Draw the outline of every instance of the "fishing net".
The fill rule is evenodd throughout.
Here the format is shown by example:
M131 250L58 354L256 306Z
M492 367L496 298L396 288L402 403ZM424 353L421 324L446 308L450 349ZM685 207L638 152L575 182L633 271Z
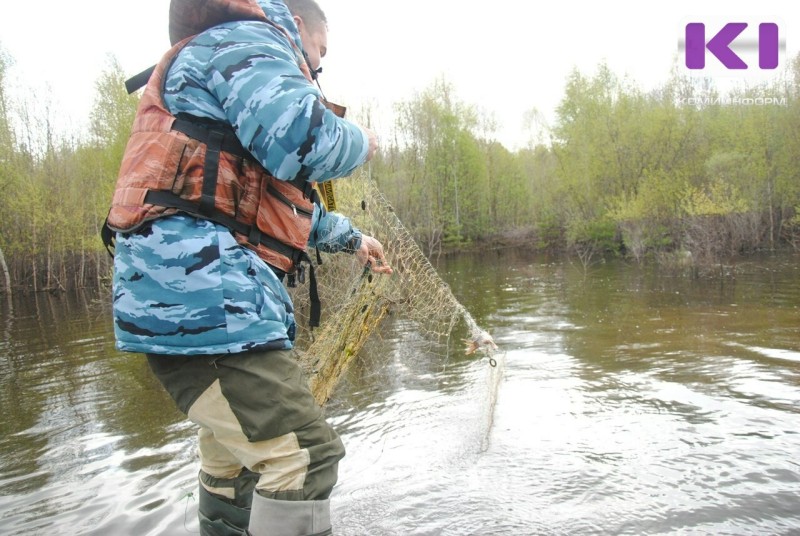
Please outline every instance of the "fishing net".
M493 354L497 348L488 333L481 329L470 314L459 302L428 260L366 170L336 184L336 210L348 216L354 225L381 242L388 262L395 272L391 275L377 274L360 267L353 257L345 254L324 255L322 264L315 268L323 312L322 324L311 332L306 323L309 309L307 288L300 286L291 290L296 309L296 317L300 328L297 342L301 363L308 374L312 391L318 403L323 406L329 399L337 384L366 342L377 333L381 323L388 314L412 322L422 338L439 347L454 348L452 337L457 327L462 325L466 331L465 348L459 344L458 351L486 353L493 367L497 364Z

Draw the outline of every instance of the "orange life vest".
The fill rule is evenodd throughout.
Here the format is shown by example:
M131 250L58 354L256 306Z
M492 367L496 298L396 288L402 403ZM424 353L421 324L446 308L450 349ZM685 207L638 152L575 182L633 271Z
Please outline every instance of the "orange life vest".
M163 100L163 80L172 60L191 38L186 38L174 46L161 60L152 74L139 104L131 135L123 158L107 224L112 231L129 232L137 230L147 221L174 214L180 211L221 223L231 229L239 243L251 248L267 263L288 274L294 273L303 258L310 231L314 204L318 199L313 184L304 181L281 181L272 176L241 146L231 127L196 119L176 118L167 110Z
M232 231L237 242L253 250L267 263L290 277L289 284L293 285L295 272L303 282L302 261L310 265L311 325L319 325L319 303L313 269L306 248L311 228L314 205L320 202L314 184L300 177L293 181L281 181L272 176L240 143L231 126L204 119L171 115L163 100L164 81L172 61L195 34L221 22L240 20L258 20L274 25L253 0L201 0L206 9L198 9L198 0L172 0L170 16L170 36L173 46L155 67L144 90L121 165L113 199L103 232L103 240L109 248L113 239L113 232L135 232L148 221L182 212L220 223ZM344 116L344 108L322 100L338 116ZM307 80L312 81L312 74L305 62L298 63Z

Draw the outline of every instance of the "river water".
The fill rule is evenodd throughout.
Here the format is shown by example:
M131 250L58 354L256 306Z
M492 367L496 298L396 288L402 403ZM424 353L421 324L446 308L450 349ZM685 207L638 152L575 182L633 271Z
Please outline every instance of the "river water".
M499 252L450 260L438 266L456 296L500 346L495 368L488 359L421 343L414 327L399 318L387 323L342 384L326 411L348 446L331 506L336 535L367 535L800 534L800 256L787 254L742 261L723 278L702 280L611 262L583 269L566 262ZM0 298L0 534L180 535L197 533L195 433L150 374L142 357L115 351L107 305L86 295Z

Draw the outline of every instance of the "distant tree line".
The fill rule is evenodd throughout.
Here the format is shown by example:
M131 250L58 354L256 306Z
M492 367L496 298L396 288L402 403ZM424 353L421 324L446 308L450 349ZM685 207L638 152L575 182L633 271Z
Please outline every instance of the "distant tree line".
M624 255L638 262L683 263L705 267L742 253L785 246L800 248L800 56L774 82L720 96L711 86L675 72L658 90L645 92L601 65L593 76L574 71L568 79L554 126L543 128L534 111L525 112L539 132L527 147L511 151L495 139L493 121L474 106L460 101L450 83L442 79L408 100L395 104L392 136L372 165L372 174L406 226L430 256L476 245L487 247L515 244L570 253L587 265L606 254ZM50 290L103 285L110 275L110 260L99 239L139 96L125 93L122 68L113 60L98 81L88 134L78 137L56 132L53 124L58 112L45 99L12 101L6 88L10 59L0 53L0 289Z
M22 100L12 102L8 94L7 79L10 59L0 52L0 218L0 289L45 290L64 290L68 288L101 286L110 274L110 258L99 238L99 232L107 212L122 155L129 135L139 96L126 94L121 67L114 61L96 83L96 95L88 133L83 139L62 135L54 126L58 113L45 95L27 94Z
M373 171L403 220L429 254L488 240L501 244L516 236L537 247L569 252L587 264L607 253L626 256L640 263L652 258L663 264L688 264L700 268L712 266L739 254L789 245L800 247L800 55L772 82L720 95L708 81L681 75L677 67L665 84L647 93L602 65L592 77L575 71L568 78L555 125L545 131L547 139L533 140L527 148L511 152L494 140L476 108L458 101L451 86L441 79L409 101L397 105L394 139Z

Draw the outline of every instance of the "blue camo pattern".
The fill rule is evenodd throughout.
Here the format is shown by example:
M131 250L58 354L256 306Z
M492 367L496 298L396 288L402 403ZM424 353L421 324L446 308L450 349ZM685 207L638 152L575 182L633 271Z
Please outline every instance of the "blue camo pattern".
M356 125L337 117L321 104L319 90L305 79L299 67L295 50L282 32L267 23L251 21L221 24L195 37L182 51L170 70L165 83L165 103L173 115L182 112L227 122L234 126L240 140L273 176L282 180L294 179L302 171L310 173L308 180L320 182L349 175L366 160L368 140L363 130ZM260 0L260 4L270 18L283 23L296 42L300 41L298 30L285 5L281 0L266 1Z
M251 250L238 245L228 229L212 222L181 214L153 221L142 233L117 233L113 283L113 314L117 348L123 351L177 355L206 355L292 347L296 328L292 303L283 285L270 267ZM165 104L173 114L182 112L231 122L245 145L278 179L290 179L302 172L312 180L330 180L348 175L366 160L367 140L361 128L320 109L317 90L304 79L285 36L265 23L225 23L201 34L177 56L166 82ZM345 216L315 208L309 246L332 253L359 248L361 234ZM300 37L286 6L279 0L258 0L268 16L288 30L298 44ZM307 139L316 140L310 147L303 145ZM210 75L204 74L210 63Z
M270 348L291 348L295 322L291 302L285 289L270 268L253 252L238 245L228 229L212 222L185 215L177 215L159 220L143 232L129 235L118 234L114 259L113 298L115 333L119 350L165 354L218 354Z

